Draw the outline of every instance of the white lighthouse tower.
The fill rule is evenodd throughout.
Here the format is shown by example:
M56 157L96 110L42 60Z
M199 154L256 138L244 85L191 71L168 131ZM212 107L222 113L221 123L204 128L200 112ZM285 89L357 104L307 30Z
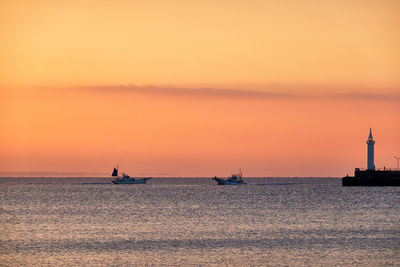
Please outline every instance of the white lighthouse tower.
M371 128L370 127L370 131L368 139L366 143L367 145L367 170L375 170L374 159L374 146L375 142L373 139Z

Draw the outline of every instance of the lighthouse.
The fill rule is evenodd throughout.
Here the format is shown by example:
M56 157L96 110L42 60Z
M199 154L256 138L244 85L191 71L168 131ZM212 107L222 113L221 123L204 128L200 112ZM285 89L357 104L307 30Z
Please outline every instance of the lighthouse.
M397 171L385 169L381 170L376 170L374 162L374 146L375 142L372 135L371 127L368 138L366 142L367 146L367 167L364 171L359 168L356 168L353 177L349 176L343 177L342 182L342 186L400 186L400 170Z
M370 131L368 139L366 142L367 146L367 170L375 170L374 157L374 146L375 142L373 139L371 128L370 127Z

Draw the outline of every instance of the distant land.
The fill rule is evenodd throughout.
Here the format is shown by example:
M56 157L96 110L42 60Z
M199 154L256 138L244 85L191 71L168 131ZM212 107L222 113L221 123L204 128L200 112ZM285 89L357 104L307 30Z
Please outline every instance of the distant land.
M0 177L111 177L111 172L67 172L47 171L0 171ZM174 174L162 173L135 173L134 176L141 176L139 177L150 176L154 177L167 176L174 177Z
M4 171L0 172L0 177L105 177L111 175L107 173L93 172L66 172L46 171Z

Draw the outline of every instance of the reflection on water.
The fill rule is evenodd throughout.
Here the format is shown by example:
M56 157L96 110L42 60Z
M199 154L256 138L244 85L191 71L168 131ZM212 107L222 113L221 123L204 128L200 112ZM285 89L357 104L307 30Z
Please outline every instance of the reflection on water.
M299 266L309 265L324 266L381 266L400 265L400 215L399 211L400 189L396 187L341 187L339 179L306 179L260 178L246 179L248 185L236 186L218 186L210 179L152 179L145 185L115 185L108 183L111 179L79 178L0 178L1 207L0 212L0 265L90 265L105 266L138 265L182 265Z

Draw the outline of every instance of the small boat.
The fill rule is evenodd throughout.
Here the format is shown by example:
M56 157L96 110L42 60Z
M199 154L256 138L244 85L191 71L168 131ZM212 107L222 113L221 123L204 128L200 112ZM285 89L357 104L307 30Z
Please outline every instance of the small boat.
M218 185L240 185L247 184L243 181L242 177L242 173L240 169L239 170L237 173L232 174L230 178L226 179L218 178L216 176L213 178L212 179L218 182Z
M112 183L117 184L144 184L151 178L147 178L137 179L130 177L130 176L123 173L122 172L122 177L118 177L118 166L116 169L115 166L113 172L111 176L116 177L113 181L112 179Z

